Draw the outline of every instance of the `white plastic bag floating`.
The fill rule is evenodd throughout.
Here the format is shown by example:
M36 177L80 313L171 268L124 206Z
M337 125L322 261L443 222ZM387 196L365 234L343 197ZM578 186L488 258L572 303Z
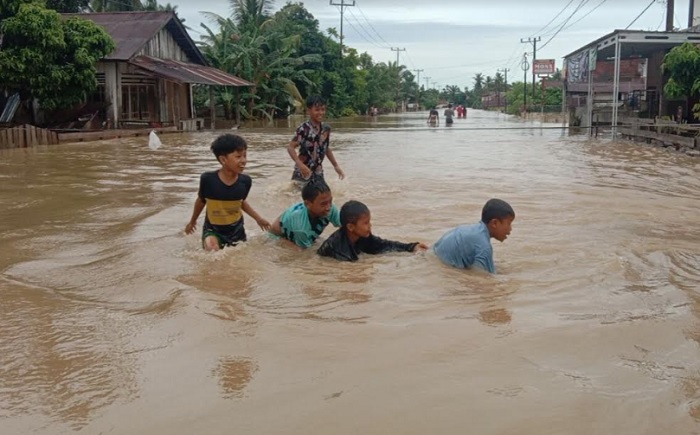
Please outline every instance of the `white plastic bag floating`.
M154 130L152 130L149 135L149 141L148 145L151 150L156 150L161 147L162 144L158 136Z

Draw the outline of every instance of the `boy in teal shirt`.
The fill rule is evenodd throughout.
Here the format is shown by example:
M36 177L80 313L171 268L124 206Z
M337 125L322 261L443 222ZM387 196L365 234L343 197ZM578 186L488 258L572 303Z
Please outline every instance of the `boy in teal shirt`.
M490 239L494 238L502 242L506 239L511 232L511 226L515 216L514 209L506 202L499 199L490 199L483 207L481 221L475 224L458 226L445 234L434 244L434 252L444 263L454 267L463 268L477 267L485 270L490 273L495 273L495 267L493 259L493 251Z
M310 181L302 188L302 197L303 201L292 206L285 210L273 224L270 232L286 239L302 248L309 248L321 234L330 222L336 227L340 227L340 216L339 211L332 201L332 194L330 188L321 177L313 176Z

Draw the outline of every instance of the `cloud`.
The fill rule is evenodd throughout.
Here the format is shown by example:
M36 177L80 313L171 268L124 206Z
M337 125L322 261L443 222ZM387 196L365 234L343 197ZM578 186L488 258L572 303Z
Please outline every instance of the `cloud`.
M440 85L454 84L471 86L473 75L479 73L494 76L498 68L510 68L509 76L522 81L522 72L518 65L524 51L532 51L530 44L521 44L519 39L534 36L541 36L538 58L553 58L561 67L561 57L616 29L625 28L649 3L636 0L590 0L563 26L564 22L578 4L576 0L546 28L541 29L561 11L566 2L547 0L497 0L489 2L482 0L356 0L356 6L345 8L344 36L346 44L362 52L369 52L377 62L396 61L396 54L389 47L406 48L406 52L399 53L401 63L412 69L423 69L422 77L429 76ZM225 16L231 14L229 3L221 0L199 0L181 4L178 9L187 22L196 31L191 32L193 39L198 40L199 22L206 21L198 11L206 10ZM303 5L319 20L322 31L330 27L340 28L339 7L329 5L329 0L306 0ZM653 4L632 28L648 30L663 29L665 4ZM674 21L679 28L687 24L688 0L676 0ZM570 25L544 46L556 30ZM602 2L601 6L578 22L574 23ZM287 2L278 0L275 4L276 11Z

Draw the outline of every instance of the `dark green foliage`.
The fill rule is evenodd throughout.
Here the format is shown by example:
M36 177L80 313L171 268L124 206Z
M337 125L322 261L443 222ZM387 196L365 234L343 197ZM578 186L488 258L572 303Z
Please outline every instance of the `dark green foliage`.
M50 109L66 108L83 101L96 87L96 62L114 49L114 44L110 36L100 27L89 21L77 18L62 20L57 12L45 8L40 4L27 2L20 5L15 15L2 21L0 27L3 34L3 45L0 51L0 88L10 92L19 92L23 100L37 99L43 108Z

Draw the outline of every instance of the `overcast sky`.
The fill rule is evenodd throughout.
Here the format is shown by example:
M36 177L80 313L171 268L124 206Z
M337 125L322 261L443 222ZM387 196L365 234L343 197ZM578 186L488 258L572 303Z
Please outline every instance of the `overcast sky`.
M345 44L363 52L368 52L376 62L396 61L397 52L391 51L391 47L405 49L399 53L401 63L411 69L421 69L420 78L424 86L426 76L439 87L447 85L472 86L474 73L494 76L498 69L509 68L509 82L522 79L523 73L519 66L523 53L532 50L532 45L520 43L520 39L539 36L537 59L556 59L556 65L560 69L563 56L616 29L624 29L650 4L649 8L629 29L664 30L666 4L660 0L609 0L355 0L355 7L345 7L344 34ZM230 15L230 2L223 0L171 1L192 30L191 35L194 40L199 40L200 23L207 20L199 11L209 11L225 16ZM306 0L303 5L319 20L322 31L331 27L340 28L340 8L329 4L331 0ZM675 27L685 28L688 21L688 0L675 0ZM287 2L277 0L275 11Z

